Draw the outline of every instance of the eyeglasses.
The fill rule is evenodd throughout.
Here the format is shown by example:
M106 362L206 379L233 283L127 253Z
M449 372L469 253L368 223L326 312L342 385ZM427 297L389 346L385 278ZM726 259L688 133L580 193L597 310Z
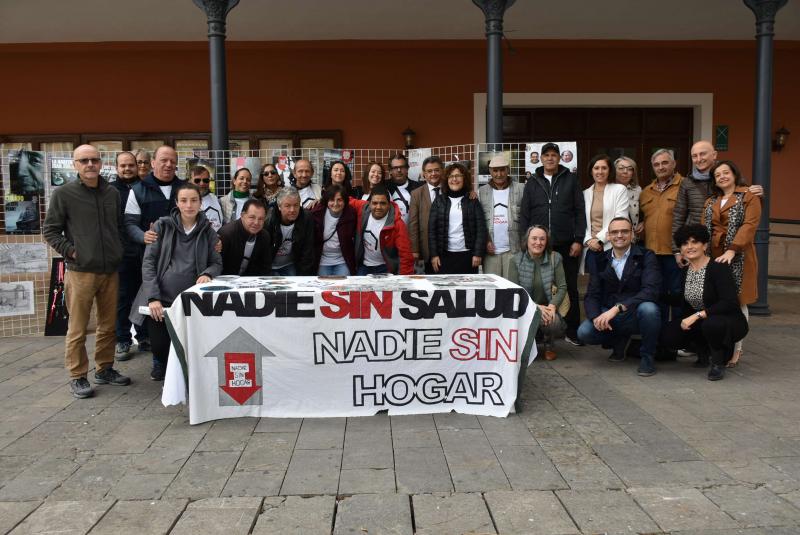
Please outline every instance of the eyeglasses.
M195 184L199 184L202 183L206 184L210 183L211 179L209 178L196 178L192 180Z
M137 160L136 163L140 166L147 164L148 165L151 163L150 160Z
M409 167L406 165L403 165L399 166L391 166L390 169L391 171L398 170L406 169Z
M270 171L266 171L262 172L261 176L263 177L267 176L276 175L279 173L275 170L268 170Z
M451 173L448 177L448 179L453 178L458 178L463 179L464 177L464 175L459 173Z
M102 160L99 158L80 158L82 159L77 159L73 161L80 163L82 165L87 165L90 163L95 165L100 164Z
M631 229L625 229L623 230L617 230L609 231L608 234L612 236L623 236L627 235L631 233Z
M633 171L634 169L634 167L630 166L619 166L615 168L618 171L622 171L626 172Z

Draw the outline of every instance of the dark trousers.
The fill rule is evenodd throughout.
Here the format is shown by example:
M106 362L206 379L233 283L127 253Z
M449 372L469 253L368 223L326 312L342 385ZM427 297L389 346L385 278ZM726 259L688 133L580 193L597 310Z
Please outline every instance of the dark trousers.
M167 364L171 342L165 321L157 322L148 316L145 321L150 337L153 359L154 364L159 363L165 368Z
M441 263L440 267L439 274L478 274L478 267L472 267L472 260L473 256L471 251L465 251L461 252L446 252L440 256Z
M562 256L567 286L567 289L571 304L569 311L564 319L567 325L567 336L574 339L577 335L577 331L580 321L580 305L577 281L580 264L580 257L570 257L569 252L572 242L566 244L554 245L553 249Z
M356 275L359 276L365 276L373 274L384 274L388 273L387 265L383 264L376 266L367 266L362 263L358 267Z
M666 324L661 331L660 343L664 347L671 349L678 349L684 347L691 341L700 356L709 356L712 363L716 365L725 365L732 356L736 342L744 338L748 331L748 323L742 314L737 315L713 315L695 322L690 330L683 330L680 325L681 321L680 316Z
M681 269L677 264L673 255L656 255L661 269L662 279L662 284L660 292L660 304L662 321L666 324L669 320L682 319L681 314L682 310L680 306L670 306L668 302L674 302L674 300L670 300L670 296L680 295L683 291L682 283L683 273Z
M132 324L129 318L131 307L142 282L142 264L141 257L125 257L118 270L119 276L119 283L117 307L117 316L115 328L116 342L130 344L132 340L131 331ZM142 326L135 326L136 334L139 341L147 338L147 330L144 323Z

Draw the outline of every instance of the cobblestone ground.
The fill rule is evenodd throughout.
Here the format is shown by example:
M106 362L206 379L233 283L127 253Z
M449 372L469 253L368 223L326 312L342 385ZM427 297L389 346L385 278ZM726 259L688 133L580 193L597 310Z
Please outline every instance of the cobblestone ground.
M638 378L634 360L612 365L600 349L559 347L558 361L538 361L529 370L523 413L500 419L455 414L341 419L239 419L189 426L186 409L160 406L160 385L149 381L149 355L141 354L117 367L135 380L130 388L99 386L95 398L75 401L68 392L63 364L63 338L21 337L0 340L0 532L27 533L318 534L596 534L800 534L800 332L796 302L800 294L782 293L771 296L772 318L753 318L742 364L713 384L686 359L660 365L654 378Z

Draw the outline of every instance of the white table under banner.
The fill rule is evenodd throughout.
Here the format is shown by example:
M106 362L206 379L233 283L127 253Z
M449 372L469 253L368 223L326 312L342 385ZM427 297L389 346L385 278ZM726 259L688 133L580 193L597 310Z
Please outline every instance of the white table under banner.
M385 409L391 415L451 412L506 417L516 401L519 372L536 357L535 333L529 329L537 309L523 288L494 275L415 275L351 277L339 279L319 277L221 277L183 292L166 312L172 343L162 398L164 405L176 405L188 401L191 425L225 417L323 417L368 416Z

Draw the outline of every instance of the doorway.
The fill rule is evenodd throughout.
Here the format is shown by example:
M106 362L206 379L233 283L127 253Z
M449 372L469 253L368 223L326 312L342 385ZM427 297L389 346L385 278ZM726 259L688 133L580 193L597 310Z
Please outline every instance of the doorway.
M694 128L694 110L690 107L644 107L640 108L598 107L538 107L534 108L506 108L503 114L503 129L504 141L508 143L522 143L536 141L578 141L578 157L582 167L596 154L608 154L612 160L624 155L634 159L639 166L639 184L645 186L655 178L649 163L652 152L662 147L674 150L678 171L684 174L689 170ZM578 175L584 187L590 185L591 179L586 168L578 168Z

